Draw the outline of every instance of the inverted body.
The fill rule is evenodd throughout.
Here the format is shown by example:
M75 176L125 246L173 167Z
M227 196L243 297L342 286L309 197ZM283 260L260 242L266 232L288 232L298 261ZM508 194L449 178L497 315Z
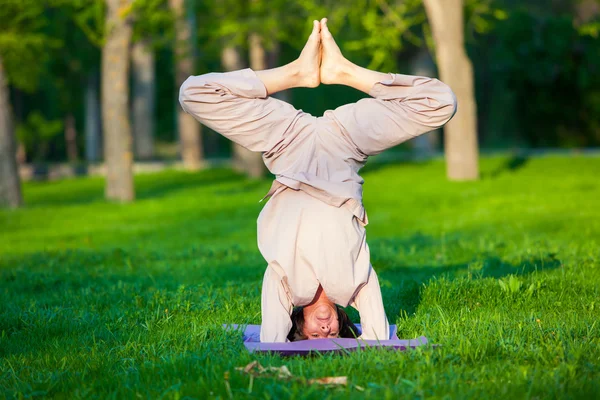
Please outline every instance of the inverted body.
M363 329L361 337L369 340L389 338L389 326L383 306L377 275L371 265L365 230L368 220L362 201L362 179L358 173L369 157L446 123L456 111L456 100L450 88L436 79L389 73L389 79L376 83L369 93L372 97L325 112L323 116L317 117L296 109L288 103L268 96L264 85L251 68L225 73L212 73L188 78L180 89L180 102L183 108L202 123L248 149L262 153L265 165L276 177L258 221L258 246L268 265L263 279L261 342L285 342L292 323L289 317L293 307L309 304L320 284L330 300L343 306L352 305L358 309Z

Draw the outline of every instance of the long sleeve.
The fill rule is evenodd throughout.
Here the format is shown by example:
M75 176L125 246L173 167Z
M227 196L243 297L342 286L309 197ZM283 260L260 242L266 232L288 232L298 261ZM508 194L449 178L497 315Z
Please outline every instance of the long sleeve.
M315 117L296 109L288 103L272 97L268 97L265 86L252 69L248 68L242 70L220 73L215 72L197 76L191 76L181 85L179 99L182 108L200 122L231 140L252 151L261 152L269 151L282 142L287 135L291 132L297 131L297 126L310 123L309 119Z
M456 111L457 103L454 93L447 85L436 79L431 78L390 73L391 78L374 84L369 93L373 98L362 99L355 103L344 105L332 111L326 111L325 117L333 118L361 152L367 155L374 155L417 136L442 126L452 118Z
M260 342L286 342L288 334L292 326L292 322L290 316L293 309L293 305L280 277L271 267L267 267L264 276L262 289L261 304L262 318L260 336Z
M365 340L388 340L390 336L389 324L385 312L379 282L375 270L371 267L370 273L367 283L361 288L350 305L359 311L362 330L361 338Z

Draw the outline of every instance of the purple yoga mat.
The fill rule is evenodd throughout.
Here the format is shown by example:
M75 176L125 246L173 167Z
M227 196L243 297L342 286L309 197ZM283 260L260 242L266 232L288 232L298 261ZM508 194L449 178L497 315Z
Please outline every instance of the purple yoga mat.
M409 348L414 348L428 344L427 338L423 336L415 339L399 339L397 336L397 328L394 324L390 326L390 336L389 340L359 340L352 338L320 339L280 343L264 342L260 342L260 325L249 325L225 324L223 328L233 330L243 330L243 336L244 344L249 352L272 352L284 355L300 355L307 354L311 352L321 352L319 353L351 351L373 347L403 351ZM357 328L361 329L360 324L356 324Z

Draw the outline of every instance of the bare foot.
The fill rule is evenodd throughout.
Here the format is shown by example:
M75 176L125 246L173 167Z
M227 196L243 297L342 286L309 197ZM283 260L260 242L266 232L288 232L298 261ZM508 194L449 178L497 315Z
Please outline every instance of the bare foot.
M343 55L327 26L327 18L323 18L320 22L321 41L322 51L322 59L320 69L320 78L322 83L327 84L335 84L340 82L342 75L350 63Z
M300 86L313 88L319 86L320 82L321 42L320 29L321 25L316 19L313 23L313 29L299 57L295 62L298 72Z

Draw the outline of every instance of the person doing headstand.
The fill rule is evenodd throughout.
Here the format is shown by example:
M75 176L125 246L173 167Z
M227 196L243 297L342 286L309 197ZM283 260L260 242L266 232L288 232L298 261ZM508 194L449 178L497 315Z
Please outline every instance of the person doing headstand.
M260 71L248 68L237 71L190 76L181 87L179 100L183 109L205 125L251 151L261 152L265 165L276 177L266 197L270 198L260 213L257 223L258 247L267 263L262 285L260 342L276 342L339 337L358 337L367 340L388 340L390 334L377 275L371 264L365 230L368 220L362 201L362 179L358 173L369 157L443 125L456 113L456 99L451 89L437 79L374 71L355 65L344 57L327 27L327 18L314 22L313 30L298 59L281 67ZM328 111L321 118L311 115L269 95L289 88L317 86L321 83L348 85L372 96ZM350 305L359 311L362 329L359 333L342 308Z

